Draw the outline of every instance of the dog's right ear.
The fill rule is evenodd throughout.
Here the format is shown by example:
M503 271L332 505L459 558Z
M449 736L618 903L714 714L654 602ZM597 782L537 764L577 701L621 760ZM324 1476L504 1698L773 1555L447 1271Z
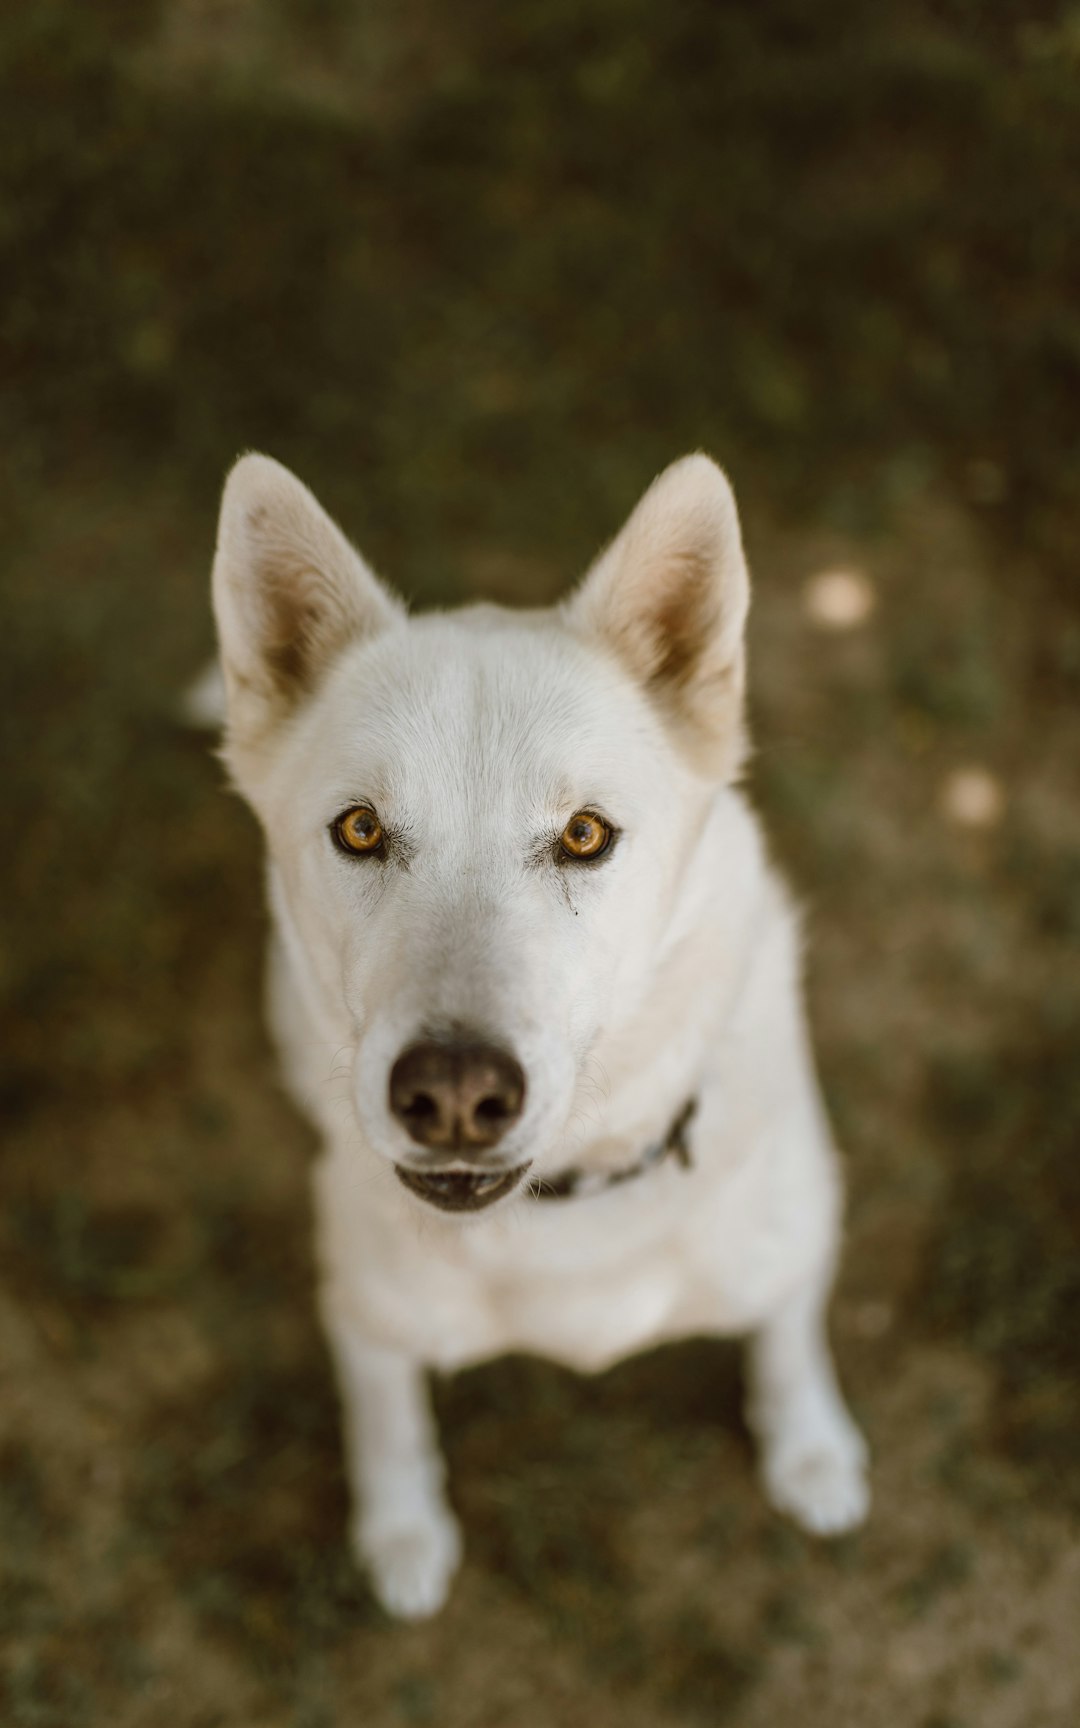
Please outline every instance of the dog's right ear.
M405 608L386 591L308 489L285 467L265 455L247 454L238 461L229 474L222 499L212 581L214 606L225 682L228 747L257 742L305 698L344 647L402 620Z

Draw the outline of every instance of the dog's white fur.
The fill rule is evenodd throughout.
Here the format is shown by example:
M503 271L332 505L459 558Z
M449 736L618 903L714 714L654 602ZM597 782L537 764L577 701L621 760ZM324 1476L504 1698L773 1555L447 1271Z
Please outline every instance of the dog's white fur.
M836 1389L822 1319L838 1242L841 1189L803 1022L796 919L734 780L742 757L743 638L749 587L733 496L724 475L703 455L681 460L659 478L569 602L548 612L511 612L487 605L409 619L302 485L274 460L249 454L234 467L225 489L213 581L227 709L225 762L267 833L273 925L268 1008L288 1082L323 1140L315 1187L322 1308L343 1398L356 1550L389 1611L419 1617L440 1607L461 1553L427 1401L425 1375L524 1350L591 1372L664 1340L700 1333L749 1336L749 1409L771 1502L825 1535L851 1528L866 1512L865 1449ZM433 1210L399 1183L392 1168L416 1151L388 1106L388 1073L398 1054L429 1026L468 1025L514 1053L528 1077L524 1111L497 1150L507 1169L531 1161L530 1176L629 1168L696 1096L689 1170L671 1160L606 1191L554 1203L519 1192L465 1219ZM382 863L342 856L328 832L337 814L360 801L373 806L402 849ZM622 831L611 857L589 867L558 865L552 841L579 809L597 810Z

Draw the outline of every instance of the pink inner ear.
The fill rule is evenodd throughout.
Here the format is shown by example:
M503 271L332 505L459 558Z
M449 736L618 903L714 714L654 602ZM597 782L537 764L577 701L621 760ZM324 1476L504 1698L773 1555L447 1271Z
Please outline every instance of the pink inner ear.
M593 567L570 610L585 627L607 638L630 670L661 702L696 723L691 708L713 705L741 687L742 637L748 595L748 582L735 503L727 478L708 457L697 453L674 463L653 482L620 534Z
M749 589L734 503L722 474L703 458L679 464L652 487L622 532L591 572L570 611L593 633L606 640L663 714L687 757L706 776L726 781L736 773L744 755L742 700L744 669L743 632Z
M654 686L685 687L692 682L708 652L720 622L720 606L710 559L699 553L684 553L671 559L662 579L649 627L655 664L649 674L649 682Z
M348 641L373 633L404 614L402 608L382 587L317 500L297 478L271 458L251 453L239 459L229 475L223 497L214 570L215 603L227 680L278 710L310 689ZM267 718L251 711L252 724L263 725Z
M281 696L307 691L314 682L314 657L326 628L326 618L310 597L312 579L309 574L304 588L281 585L266 595L267 626L263 644L263 657L268 671Z
M245 518L250 564L246 580L250 587L254 624L252 646L277 697L288 700L311 689L319 670L343 645L359 620L353 621L334 584L319 568L318 553L304 546L299 536L293 545L283 536L264 502L250 505Z

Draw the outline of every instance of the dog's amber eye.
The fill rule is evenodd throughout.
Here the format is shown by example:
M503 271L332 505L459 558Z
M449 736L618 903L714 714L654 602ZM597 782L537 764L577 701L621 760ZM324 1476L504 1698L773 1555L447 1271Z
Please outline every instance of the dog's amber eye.
M356 806L341 814L333 824L332 832L339 846L346 852L356 855L368 855L378 852L382 846L384 838L383 829L375 812L367 806Z
M580 859L590 859L598 857L608 849L613 837L613 830L601 817L591 812L584 811L576 813L567 824L559 838L563 852L571 858Z

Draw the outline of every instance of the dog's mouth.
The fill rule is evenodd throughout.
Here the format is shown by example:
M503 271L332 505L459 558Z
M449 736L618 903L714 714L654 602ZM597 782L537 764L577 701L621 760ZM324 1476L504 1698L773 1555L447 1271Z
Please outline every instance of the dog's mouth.
M490 1171L440 1170L422 1171L395 1164L395 1173L403 1185L420 1198L439 1209L450 1212L478 1211L489 1206L513 1190L521 1180L529 1166L525 1164L509 1170Z

